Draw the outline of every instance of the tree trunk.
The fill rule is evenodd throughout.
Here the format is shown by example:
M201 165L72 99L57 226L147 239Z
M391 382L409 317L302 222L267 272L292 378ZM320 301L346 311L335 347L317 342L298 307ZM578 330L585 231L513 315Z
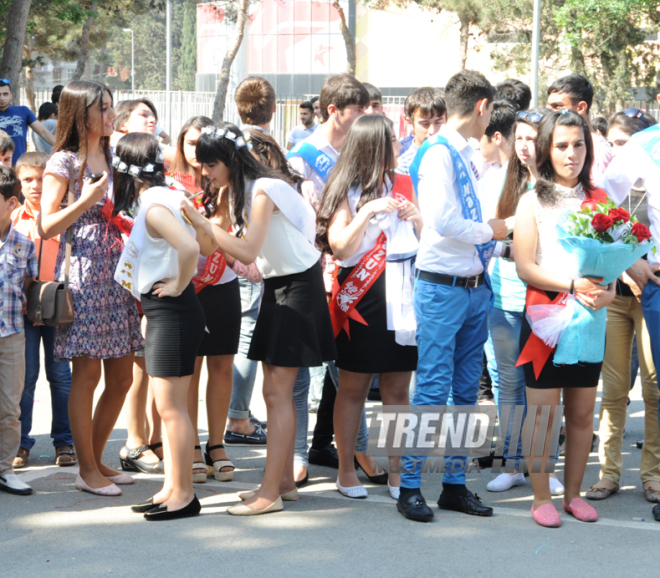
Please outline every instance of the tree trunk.
M88 56L90 43L90 32L95 18L95 14L98 7L98 1L93 1L88 12L88 16L84 23L80 40L79 45L80 50L76 68L73 76L73 80L80 80L84 73Z
M0 78L5 78L9 80L12 87L15 100L13 104L18 104L19 97L18 88L18 84L19 76L22 65L23 49L27 23L32 0L13 0L7 16L6 27L7 33L0 70Z
M461 70L465 70L468 53L469 32L470 26L470 21L468 17L463 15L459 15L460 23L460 66Z
M34 86L34 78L32 66L32 52L31 48L33 43L31 39L28 40L24 47L24 55L28 63L25 67L25 83L26 95L29 107L36 115L37 113Z
M214 104L212 120L216 124L223 121L226 99L230 77L231 67L243 40L248 14L249 0L238 0L236 28L236 37L233 45L226 54L223 61L217 88Z
M348 28L344 11L339 2L339 0L332 0L332 5L337 11L340 17L340 27L346 48L347 58L347 73L355 77L356 69L356 60L355 41Z

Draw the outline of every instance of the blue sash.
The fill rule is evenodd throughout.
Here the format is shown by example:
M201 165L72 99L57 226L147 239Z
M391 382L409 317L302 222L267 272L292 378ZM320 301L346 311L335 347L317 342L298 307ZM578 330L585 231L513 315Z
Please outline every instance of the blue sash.
M442 135L436 135L427 139L419 149L410 167L410 174L415 190L419 198L418 186L419 182L419 169L423 158L428 149L437 144L446 146L451 155L459 186L459 195L463 210L463 217L482 224L482 218L480 202L476 194L468 172L470 170L466 165L456 149ZM478 255L484 269L484 273L488 279L488 265L496 245L495 240L479 245L475 245Z
M323 181L327 183L331 171L337 163L327 155L319 150L312 144L302 141L292 148L287 155L287 160L296 157L300 157L307 162L310 167L320 176Z
M659 168L660 166L660 125L657 124L635 134L632 138L636 140Z

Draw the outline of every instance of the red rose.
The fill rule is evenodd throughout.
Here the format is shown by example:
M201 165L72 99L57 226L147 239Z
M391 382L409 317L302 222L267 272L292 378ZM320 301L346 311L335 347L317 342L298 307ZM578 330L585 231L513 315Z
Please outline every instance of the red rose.
M623 223L628 223L630 219L630 215L624 208L620 208L609 209L608 216L612 218L615 223L619 221L623 221Z
M632 234L636 236L639 242L651 238L651 234L648 228L643 224L638 222L634 223L631 230Z
M582 202L580 209L583 210L588 209L594 211L595 211L599 208L597 207L598 201L595 199L591 198Z
M602 233L608 230L612 226L614 221L611 217L602 213L597 213L593 218L591 223L593 227L597 232Z

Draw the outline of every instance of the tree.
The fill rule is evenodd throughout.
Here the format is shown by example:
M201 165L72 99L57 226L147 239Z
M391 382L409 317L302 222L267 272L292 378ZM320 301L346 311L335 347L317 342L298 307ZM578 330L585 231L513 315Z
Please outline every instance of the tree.
M231 67L242 42L245 32L248 15L248 11L250 0L235 0L232 7L236 10L236 18L235 23L236 35L233 43L224 57L218 83L214 104L212 120L216 123L223 122L226 99L230 76Z
M98 5L98 1L92 1L87 12L87 16L83 25L79 45L79 54L73 80L80 80L84 73L90 46L90 32L95 19L98 15L97 11Z
M23 48L29 13L32 0L13 0L7 15L6 26L7 33L3 53L2 61L0 65L0 77L9 79L12 87L16 90L22 64Z
M183 13L182 34L180 50L180 60L178 70L178 82L182 90L194 91L196 87L196 56L197 52L196 31L196 4L187 0L183 7Z
M340 4L339 0L332 0L332 5L337 11L340 17L340 28L345 44L347 56L347 73L355 77L356 69L356 60L355 41L347 25L345 14Z

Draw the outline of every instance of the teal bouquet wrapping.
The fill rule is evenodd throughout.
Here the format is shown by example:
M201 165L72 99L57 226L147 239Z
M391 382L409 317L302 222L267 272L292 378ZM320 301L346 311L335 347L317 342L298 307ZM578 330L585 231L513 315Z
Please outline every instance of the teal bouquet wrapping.
M559 241L570 257L567 261L567 268L573 267L572 278L589 277L603 278L602 284L607 285L613 282L627 269L650 250L655 251L655 244L647 227L610 201L600 202L595 199L589 199L583 203L579 211L564 213L556 228ZM537 312L538 318L543 317L539 331L532 325L533 331L548 344L556 344L554 364L598 363L604 359L607 312L605 308L595 311L584 306L578 300L566 299L566 304L544 306L547 310ZM548 307L556 307L555 314L548 315ZM556 316L556 322L551 318Z

